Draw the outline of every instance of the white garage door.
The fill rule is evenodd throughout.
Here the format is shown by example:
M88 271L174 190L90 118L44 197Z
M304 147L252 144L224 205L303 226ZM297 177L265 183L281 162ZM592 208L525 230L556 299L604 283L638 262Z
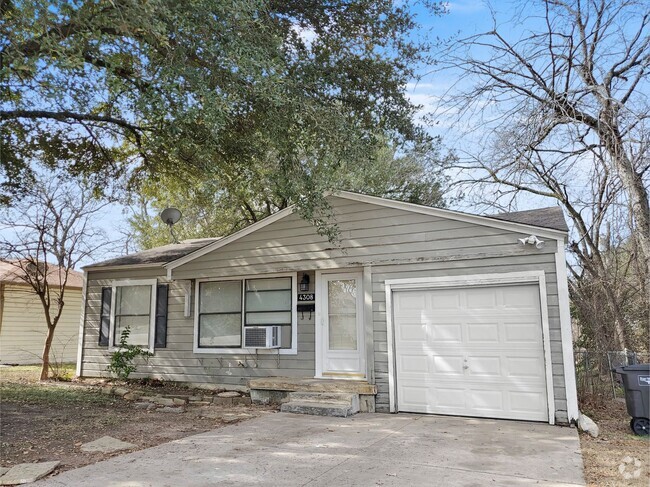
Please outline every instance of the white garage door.
M538 285L518 285L394 291L393 296L397 401L399 411L544 421L548 420L544 354Z

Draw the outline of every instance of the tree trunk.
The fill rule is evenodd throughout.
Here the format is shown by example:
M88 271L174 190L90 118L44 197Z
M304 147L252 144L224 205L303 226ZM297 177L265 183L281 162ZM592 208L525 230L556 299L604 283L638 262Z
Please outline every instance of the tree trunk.
M645 287L650 289L650 204L648 190L644 185L641 175L637 173L632 162L624 151L623 144L617 127L610 124L610 130L601 130L601 137L613 162L614 167L620 177L622 186L628 194L630 211L632 218L632 230L635 238L639 244L645 279ZM650 308L650 294L646 294L645 304Z
M42 367L40 376L40 380L47 380L49 376L50 360L49 356L52 342L54 337L55 327L53 326L48 326L48 330L43 351L42 360Z

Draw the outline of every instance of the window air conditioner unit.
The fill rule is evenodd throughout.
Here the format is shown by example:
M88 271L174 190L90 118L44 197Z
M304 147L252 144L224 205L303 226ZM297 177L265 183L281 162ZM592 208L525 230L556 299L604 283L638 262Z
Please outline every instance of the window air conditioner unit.
M254 327L245 327L244 336L244 348L271 349L276 348L280 348L280 326L256 326Z

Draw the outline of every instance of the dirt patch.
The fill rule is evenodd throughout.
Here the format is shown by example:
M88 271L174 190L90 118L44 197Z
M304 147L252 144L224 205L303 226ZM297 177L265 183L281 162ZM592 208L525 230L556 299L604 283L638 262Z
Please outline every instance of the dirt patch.
M59 472L93 463L115 455L81 452L81 444L95 440L106 435L137 445L137 449L146 448L272 412L271 408L252 406L237 406L229 407L213 405L205 407L188 405L183 413L171 414L156 410L149 410L135 407L134 403L115 396L102 394L98 388L76 384L36 383L27 378L13 376L8 379L6 374L2 374L0 385L0 456L3 466L12 466L19 463L61 460ZM159 394L191 393L192 390L170 384L159 385L137 384L139 390L151 390Z
M585 477L588 486L600 487L613 486L640 486L647 487L650 483L650 438L633 435L629 425L630 418L627 414L625 404L619 401L609 401L605 406L586 409L585 413L595 421L600 428L600 434L597 439L585 434L580 434L580 438L585 470ZM632 475L640 469L638 478L624 478L625 473ZM633 458L640 461L640 467L634 466ZM621 464L625 465L622 473L618 470Z

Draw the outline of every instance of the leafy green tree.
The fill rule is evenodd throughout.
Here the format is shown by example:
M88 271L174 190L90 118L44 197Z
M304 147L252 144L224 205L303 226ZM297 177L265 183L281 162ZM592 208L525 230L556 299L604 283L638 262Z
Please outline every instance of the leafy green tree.
M248 173L265 172L269 159L277 168L277 178L284 177L284 195L295 199L313 193L313 161L328 164L344 160L352 164L383 145L385 136L398 146L427 140L425 133L412 121L415 108L405 95L404 88L428 53L428 46L412 35L417 26L407 3L386 1L243 0L85 0L5 0L0 3L0 76L2 80L0 112L2 144L1 159L3 199L8 203L26 186L33 175L31 161L37 159L93 179L98 188L117 178L129 180L131 190L150 178L160 181L202 181L214 174L233 176L235 185ZM433 4L433 11L438 14L443 8Z
M158 216L164 207L175 206L183 212L183 217L173 230L179 239L186 239L227 235L299 201L286 191L285 183L287 179L280 174L281 166L277 161L263 166L251 166L235 173L219 173L206 178L198 178L181 181L173 177L146 182L133 205L129 220L132 246L139 249L163 245L170 242L169 232ZM341 189L433 206L444 206L443 192L445 179L442 169L445 163L435 145L429 145L397 155L388 144L357 162L344 161L328 164L312 163L309 168L314 193L332 189Z

